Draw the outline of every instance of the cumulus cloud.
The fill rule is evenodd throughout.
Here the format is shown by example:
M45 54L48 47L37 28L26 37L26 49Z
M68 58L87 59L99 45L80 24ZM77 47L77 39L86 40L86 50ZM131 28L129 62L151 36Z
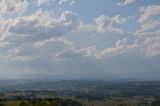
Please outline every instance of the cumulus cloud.
M106 59L106 58L121 54L130 52L140 48L140 45L139 47L138 43L129 44L127 37L117 41L116 42L113 46L102 49L100 49L95 45L80 48L76 47L75 43L72 42L65 38L52 38L47 40L34 43L33 46L36 48L47 48L51 46L49 45L57 45L55 46L59 48L58 50L54 50L56 49L50 50L51 55L47 54L47 56L49 56L55 60L63 60L64 58L68 58L76 56L77 57L91 57L95 59L102 60ZM44 51L48 53L48 51L46 50Z
M0 21L1 23L0 30L1 28L0 46L5 47L6 45L15 44L11 48L7 48L6 53L6 57L15 60L20 60L25 61L42 57L56 58L56 59L66 56L68 56L75 55L73 56L92 57L98 59L104 59L107 57L127 53L131 50L139 50L139 51L143 48L144 52L145 52L150 56L154 56L159 54L159 46L157 46L159 41L153 38L142 37L142 38L138 37L135 39L142 39L130 44L127 38L117 40L113 46L101 49L94 45L78 48L75 43L67 39L67 34L72 32L76 28L81 27L81 31L86 30L91 30L98 33L111 32L116 32L117 34L121 34L122 30L114 26L124 24L127 22L127 18L124 18L119 15L113 17L109 17L105 15L102 15L95 19L95 24L86 24L81 21L81 26L80 21L76 14L70 11L66 11L61 14L59 18L55 18L51 12L45 11L39 9L35 14L28 16L23 16L11 19L3 19L6 21ZM154 27L145 25L148 29L152 29ZM142 35L142 31L137 33L137 35ZM150 43L154 41L157 43ZM82 24L84 28L82 30ZM156 21L152 24L157 23Z
M37 6L41 6L41 5L49 3L53 1L54 0L37 0Z
M140 27L140 28L137 32L137 33L140 32L150 31L156 28L160 27L160 20L159 19L155 20L156 19L150 19L152 20L148 20L147 22L141 24Z
M142 13L142 15L140 17L139 22L143 22L148 20L149 19L154 16L160 15L160 11L159 13L160 9L160 5L150 5L146 7L141 7L140 10Z
M127 39L128 38L124 38L122 39L117 41L115 45L112 47L106 48L102 50L99 50L95 47L97 46L92 46L85 48L80 49L80 52L85 56L90 56L94 57L98 59L104 59L106 57L115 55L120 54L124 52L127 52L127 49L131 48L132 46L133 48L133 45L129 45Z
M67 2L69 2L71 6L75 1L73 0L59 0L59 4L69 3Z
M66 11L61 14L59 18L54 18L52 13L47 11L44 11L40 9L34 14L29 16L23 16L15 18L4 19L2 19L6 21L0 21L1 25L0 26L0 34L1 32L0 41L0 46L3 47L7 46L7 45L11 44L13 46L8 47L7 50L5 50L7 53L7 58L17 59L22 60L27 60L35 58L37 58L37 53L34 49L34 48L29 45L31 45L35 43L35 45L40 46L46 44L44 43L52 42L56 42L60 44L60 42L64 44L62 45L72 46L71 48L74 48L70 42L66 42L68 41L60 38L61 37L65 36L79 25L79 20L76 14L70 11ZM27 51L24 49L22 48L28 48Z
M66 47L71 50L75 50L75 44L72 42L63 37L55 38L54 36L53 38L41 41L37 42L36 42L32 45L35 47L39 47L37 48L41 47L51 44L56 43L60 43L64 45Z
M160 35L160 21L159 17L156 17L160 15L159 10L160 12L160 6L158 5L150 5L146 7L141 7L140 10L142 13L139 19L140 24L140 28L136 31L135 35L139 41L139 42L141 45L145 55L150 56L155 56L160 55L160 39L159 41Z
M111 47L109 47L102 49L97 48L96 45L85 47L80 48L76 47L75 43L72 42L65 38L59 37L61 38L54 38L38 42L34 43L33 46L37 48L41 48L56 44L57 47L61 48L60 45L65 48L63 48L57 51L52 51L52 53L51 57L55 59L60 60L64 58L69 58L73 56L81 57L91 57L100 60L102 60L108 57L117 55L129 52L130 51L139 48L139 45L137 43L131 44L130 45L127 38L124 38L120 40L116 41L116 43Z
M153 31L136 32L135 35L136 36L138 41L137 44L138 42L140 46L141 44L141 49L146 56L156 56L160 55L160 45L159 47L160 43L160 29Z
M13 47L6 50L5 55L2 56L5 57L10 60L24 61L28 61L37 59L41 59L43 58L48 59L53 61L61 59L63 59L65 55L69 54L67 53L73 54L77 54L77 49L76 51L75 45L74 43L70 41L65 38L61 37L57 38L53 38L46 40L33 43L25 44L26 45L13 46Z
M62 11L69 7L63 8L61 4L68 4L72 5L76 0L57 0L58 5L51 2L56 0L32 0L34 1L26 0L0 0L0 65L6 68L6 65L10 70L14 69L13 73L16 74L21 72L23 75L22 69L27 74L31 75L32 74L51 73L55 74L55 72L62 74L67 73L74 73L77 69L79 74L83 71L85 76L87 72L91 73L94 71L97 75L97 70L103 70L104 74L108 69L112 74L112 71L123 73L125 71L118 71L123 69L127 72L129 70L133 71L138 70L144 69L144 65L141 65L142 62L146 63L145 69L149 70L154 68L146 68L146 67L155 66L154 62L150 65L151 62L147 62L151 58L159 58L160 54L160 34L159 5L150 5L145 7L141 7L140 9L139 23L136 23L137 19L133 18L129 18L133 16L126 16L129 11L124 9L124 16L118 15L110 16L118 12L113 10L113 14L108 13L108 15L104 14L97 17L93 20L89 20L88 15L91 14L86 14L84 19L79 19L78 14L72 12L73 8L68 8L72 11ZM128 5L133 3L137 0L121 0L120 6ZM99 15L100 11L93 8L91 11L95 11L95 15ZM159 65L157 65L155 69L157 70L159 69ZM110 6L103 9L111 8ZM53 3L56 7L52 7ZM141 60L143 56L144 61ZM139 58L140 62L136 60ZM46 3L48 6L44 6ZM12 67L9 66L10 63ZM135 7L131 7L131 9ZM121 12L118 14L122 14ZM129 30L133 32L129 32ZM136 68L132 67L135 66Z
M29 4L28 0L1 0L0 3L0 12L1 16L6 15L11 13L16 14L21 14L27 10Z
M79 31L82 31L80 30L84 31L96 33L100 33L111 32L120 34L124 32L123 31L121 28L115 26L118 25L122 25L126 23L129 18L127 16L126 18L122 17L119 15L118 15L111 17L104 15L100 15L100 16L94 19L95 23L96 24L88 24L81 22L81 23L79 27Z
M95 21L97 26L97 31L100 32L105 32L107 30L111 32L116 32L120 33L123 31L121 29L113 27L115 23L116 24L122 24L126 23L127 19L122 17L119 15L113 16L115 17L110 17L103 15L99 16Z
M17 60L26 61L31 59L32 58L34 57L32 56L27 56L21 53L22 50L19 48L12 48L9 50L8 51L6 54L6 57L11 60Z
M42 10L43 9L38 9L34 14L26 16L18 16L20 17L6 19L2 18L0 20L0 47L4 47L9 45L13 45L6 50L7 58L11 58L13 60L27 60L42 57L40 56L55 57L66 56L66 54L87 57L85 56L93 57L97 59L103 59L108 56L112 56L124 53L126 53L130 50L134 50L135 48L139 51L142 47L149 55L159 55L159 50L158 41L159 43L158 37L153 38L143 37L139 37L143 32L156 28L160 24L158 20L149 20L141 25L141 29L136 32L136 37L134 43L130 44L127 38L117 40L113 46L109 47L98 48L96 45L94 45L78 48L75 43L67 39L67 35L73 31L77 31L76 28L80 31L85 31L83 30L92 31L88 34L94 33L97 34L102 33L113 32L117 34L122 34L123 30L116 26L118 25L122 25L126 23L129 17L121 17L120 15L116 15L112 17L106 15L102 15L96 18L94 24L89 24L85 23L78 18L77 14L70 11L66 11L62 12L60 16L56 19L51 12ZM156 43L151 44L152 41L155 41ZM46 49L50 47L52 49ZM42 48L45 50L38 49ZM45 1L48 2L50 1ZM43 3L45 2L40 2ZM43 4L38 4L41 5Z
M0 48L6 47L4 46L11 44L8 42L0 42Z
M137 0L125 0L124 3L124 5L127 5L132 3L136 1Z
M121 3L117 3L118 6L128 5L136 1L137 0L122 0L125 2Z
M50 12L44 11L40 9L34 15L28 16L20 17L13 19L9 19L5 21L7 22L2 23L2 26L6 26L6 23L8 28L6 30L8 29L8 32L6 31L10 36L7 36L5 32L4 33L3 35L7 37L6 38L11 39L10 37L13 37L13 40L16 35L18 37L14 39L20 38L26 40L31 40L29 41L36 40L42 40L47 39L53 37L57 37L65 35L73 29L79 24L79 20L76 15L72 12L68 11L62 13L60 17L61 18L55 19ZM4 39L5 37L0 38L2 39L2 38Z
M147 53L149 56L153 56L160 55L160 34L159 36L153 37L149 37L145 39L144 43Z

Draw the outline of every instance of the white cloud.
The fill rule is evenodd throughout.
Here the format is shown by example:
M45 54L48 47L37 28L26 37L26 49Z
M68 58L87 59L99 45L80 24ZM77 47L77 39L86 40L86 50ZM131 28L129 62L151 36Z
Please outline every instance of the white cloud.
M80 48L76 47L75 43L72 42L65 38L59 37L61 38L54 38L38 42L34 43L33 46L37 48L47 48L51 45L56 45L56 47L62 48L59 46L61 43L64 48L63 48L57 51L50 51L52 54L50 56L55 59L58 60L60 60L67 57L68 56L74 56L91 57L102 60L108 57L121 54L126 53L130 51L132 51L140 47L139 46L137 43L129 44L128 43L128 39L126 38L124 38L120 40L116 41L116 43L111 47L109 47L102 49L97 48L96 45L93 45L88 47L84 47ZM46 50L45 52L47 52Z
M151 18L151 17L160 15L160 11L159 13L160 9L160 5L150 5L146 7L141 7L140 10L142 13L142 15L140 17L139 22L143 22L146 21Z
M75 50L75 44L69 41L65 38L63 37L59 37L57 38L53 37L53 38L41 41L37 42L34 43L33 46L36 47L40 48L41 47L51 44L56 43L60 43L64 45L66 47L71 50Z
M137 0L122 0L125 2L121 3L123 2L118 2L117 5L119 6L128 5L135 2Z
M143 53L147 53L150 56L154 56L159 54L159 37L155 36L151 38L147 37L141 37L137 36L131 43L127 38L116 40L114 45L110 47L104 47L100 49L97 45L92 45L78 48L74 41L69 40L66 35L73 32L77 28L79 28L78 31L91 31L87 34L91 35L91 33L98 35L101 33L105 34L109 32L114 33L121 35L124 31L118 26L124 24L128 21L128 17L121 17L120 15L116 15L112 17L106 16L107 15L102 15L96 18L94 24L88 24L81 21L75 13L68 11L62 12L59 18L55 18L52 13L53 12L45 11L39 8L35 14L26 16L20 16L15 18L11 18L7 19L3 18L0 19L0 47L4 47L7 46L6 50L6 57L15 60L22 60L24 61L41 57L58 58L61 56L69 56L73 55L80 56L87 56L92 57L98 59L104 59L109 56L112 56L124 53L126 53L131 50L140 51L143 47ZM153 20L153 19L141 24L140 30L136 32L138 36L141 35L145 32L151 30L155 28L160 24L158 20ZM153 40L156 43L152 43ZM12 45L10 47L7 45Z
M72 5L76 2L73 0L72 0L70 3L70 5Z
M0 48L6 47L4 46L11 44L8 42L0 42Z
M20 14L20 15L27 10L29 4L28 0L1 0L0 3L0 12L1 16L11 14L9 13L16 14Z
M149 56L153 56L160 55L160 34L159 36L153 37L149 37L145 39L144 43L147 53Z
M127 38L123 38L122 40L118 40L114 46L112 47L106 48L102 50L99 50L95 47L97 46L92 46L85 48L80 49L80 52L85 56L90 56L94 57L98 59L104 59L106 57L115 55L120 54L124 52L127 52L127 48L128 49L131 47L133 47L133 45L129 46L131 45L128 45L128 43Z
M100 16L94 19L95 23L96 24L88 24L84 23L81 21L78 31L86 31L86 32L95 34L98 33L104 33L108 32L122 34L123 32L123 30L119 27L115 26L118 25L122 25L126 23L129 18L130 17L123 18L125 17L120 17L122 16L118 15L111 17L104 15L100 15Z
M159 48L158 44L159 40L154 39L154 37L150 40L146 40L150 38L145 37L139 38L141 37L137 37L137 40L140 39L139 41L134 43L130 44L127 38L121 39L117 41L116 42L113 46L102 49L100 49L95 45L80 48L76 47L75 43L70 41L66 38L64 37L67 33L71 32L75 28L79 26L79 24L80 20L78 18L76 14L70 11L66 11L61 14L59 18L54 18L51 12L44 11L40 9L34 15L28 16L19 17L14 19L8 19L4 22L5 21L0 21L1 25L0 29L4 30L5 27L5 33L2 31L2 35L7 37L2 37L0 43L2 47L6 46L6 45L14 43L15 46L12 46L6 50L6 57L11 59L12 60L20 60L25 61L38 58L47 56L47 57L55 59L61 58L61 56L69 56L73 55L77 56L92 57L98 59L104 59L107 57L121 54L126 53L130 51L134 51L143 49L145 54L145 51L148 56L154 56L159 54ZM115 17L110 17L103 15L102 15L96 19L95 20L95 24L85 24L82 22L85 28L80 30L91 30L97 32L118 32L116 33L121 34L116 30L120 30L119 28L115 28L114 25L121 24L125 24L127 20L127 18L120 17L119 15L113 16ZM140 34L140 35L143 33L138 32L137 35ZM148 26L150 30L152 26ZM153 41L156 43L151 43ZM4 42L9 42L7 43L2 43ZM144 43L141 42L144 41ZM18 46L21 45L23 46ZM51 49L46 49L49 48Z
M41 6L41 5L49 3L53 1L54 0L37 0L37 6Z
M145 31L147 30L143 31L137 31L135 34L137 42L137 44L141 45L141 48L137 50L141 51L139 50L141 50L145 56L155 56L160 55L160 45L159 47L160 43L160 30L159 28L153 31L147 31L149 30Z
M141 24L140 23L140 28L137 32L137 33L141 32L150 31L154 29L160 28L160 20L159 19L155 20L156 19L151 19L146 22Z
M152 5L144 7L141 7L140 11L139 23L137 23L137 15L131 20L132 16L126 17L119 15L112 16L116 11L112 10L113 14L104 14L99 16L93 20L89 20L89 14L86 14L87 19L81 14L85 21L79 19L78 15L71 11L66 11L59 13L64 10L63 5L68 4L72 5L76 0L57 0L55 1L62 5L54 4L52 0L0 0L0 66L10 68L7 70L12 70L13 66L13 73L19 73L31 75L33 74L52 73L65 73L69 72L69 74L76 71L82 73L87 71L91 73L94 71L97 75L97 70L101 70L105 73L107 69L111 72L115 73L120 72L116 75L125 71L118 71L121 70L130 71L145 69L149 70L154 68L145 68L154 66L155 69L158 70L160 66L154 64L159 62L158 57L159 59L160 53L160 32L159 5ZM128 5L133 3L137 0L121 0L120 6ZM99 10L94 10L98 16ZM72 7L68 9L75 11ZM134 31L129 33L127 30ZM156 58L156 61L151 60ZM136 32L135 29L139 29ZM145 62L147 61L153 61L151 62ZM141 60L137 62L138 59ZM104 78L106 75L104 73ZM126 16L126 13L123 15ZM52 4L55 6L54 8ZM87 4L88 6L91 4ZM118 14L122 14L121 12Z
M125 0L124 3L124 5L127 5L132 3L136 1L137 0Z
M150 5L146 7L141 7L140 10L142 13L139 20L140 24L140 28L137 30L135 34L137 38L138 39L140 44L142 45L142 49L143 49L145 55L150 56L155 56L160 55L160 46L158 45L160 45L159 41L160 43L159 37L160 39L160 21L159 17L156 17L160 15L160 6L158 5Z
M110 17L103 15L99 16L95 21L97 26L97 31L100 32L105 32L107 30L111 32L115 32L120 33L123 31L121 29L117 28L114 27L114 24L122 24L126 23L127 19L125 18L123 18L119 15L113 16L115 17Z
M140 24L140 28L137 30L135 34L137 38L138 39L140 44L142 45L142 49L143 49L145 55L150 56L155 56L160 55L160 33L159 35L160 31L160 19L157 17L155 17L160 15L160 6L158 5L150 5L146 7L141 7L140 10L142 13L139 19Z
M21 49L19 48L12 48L9 50L8 51L6 55L6 57L10 59L11 60L17 60L26 61L31 59L32 58L33 60L33 57L29 56L25 56L24 54L21 54Z
M73 0L59 0L59 4L69 3L67 2L69 2L71 6L75 1Z
M94 17L94 22L96 22L91 24L89 23L85 23L82 21L81 21L79 26L78 29L77 31L76 29L76 32L88 34L86 35L96 35L103 34L107 34L107 35L112 33L113 34L124 34L125 32L124 30L119 27L123 26L126 23L129 18L130 17L122 17L119 15L118 15L111 17L104 15L100 15L99 17L95 18Z
M29 46L34 44L38 46L42 46L46 44L44 43L55 42L59 44L57 45L61 45L61 43L63 43L62 47L67 47L71 49L74 49L74 47L71 43L64 39L63 38L62 36L65 36L79 25L79 20L76 14L70 11L66 11L61 14L59 18L54 18L52 14L53 13L47 12L49 11L44 11L40 9L35 14L28 16L23 16L15 18L4 19L1 21L0 22L1 23L0 28L0 34L1 32L0 41L0 46L3 47L7 47L4 49L8 49L3 52L7 51L7 56L5 57L10 58L13 60L27 60L37 58L37 56L39 56L36 51L43 52L36 49L37 51L34 50L34 47ZM11 44L12 46L7 46L7 45Z
M1 39L5 39L18 40L24 40L35 41L47 39L53 37L54 37L64 36L73 29L77 27L79 23L79 20L76 15L72 12L68 11L64 12L61 14L60 18L57 19L52 16L52 13L46 11L42 11L40 8L34 15L28 16L20 17L13 19L9 19L5 21L7 22L2 22L2 26L6 26L6 31L2 35ZM10 35L8 36L7 34L6 36L6 32ZM17 42L16 40L15 42Z

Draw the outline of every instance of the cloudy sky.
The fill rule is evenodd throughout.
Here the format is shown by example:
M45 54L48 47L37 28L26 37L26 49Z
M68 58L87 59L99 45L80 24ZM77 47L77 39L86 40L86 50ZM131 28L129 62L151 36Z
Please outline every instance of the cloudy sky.
M148 79L146 80L155 79L155 80L160 79L160 5L160 0L0 0L0 78L22 78L28 76L43 76L55 78L80 79L88 78L95 79Z

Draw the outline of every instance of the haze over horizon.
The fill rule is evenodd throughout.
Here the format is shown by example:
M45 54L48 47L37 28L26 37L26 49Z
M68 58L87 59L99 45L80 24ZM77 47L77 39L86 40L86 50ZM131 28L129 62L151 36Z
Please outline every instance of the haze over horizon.
M160 0L0 0L0 79L5 79L34 78L77 79L131 79L154 80L160 80Z

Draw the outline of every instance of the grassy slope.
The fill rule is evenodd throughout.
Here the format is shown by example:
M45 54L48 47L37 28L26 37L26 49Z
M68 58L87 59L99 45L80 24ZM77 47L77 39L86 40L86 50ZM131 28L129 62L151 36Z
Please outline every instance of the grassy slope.
M3 103L7 106L19 106L20 101L6 101L4 102Z

